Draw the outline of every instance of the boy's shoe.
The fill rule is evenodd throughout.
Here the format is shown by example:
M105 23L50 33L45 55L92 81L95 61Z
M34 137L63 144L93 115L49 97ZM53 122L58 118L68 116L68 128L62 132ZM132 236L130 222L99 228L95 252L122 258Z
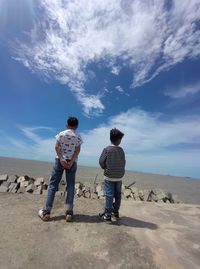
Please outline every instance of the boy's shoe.
M119 219L119 212L114 212L111 214L115 217L113 218Z
M49 221L50 219L50 211L45 209L40 209L38 213L38 216L44 221Z
M66 210L66 217L65 215L66 222L72 222L73 220L73 211L72 210L68 210L67 212Z
M99 213L99 216L101 220L107 223L111 224L112 223L111 216L112 215L109 215L104 212L105 213Z

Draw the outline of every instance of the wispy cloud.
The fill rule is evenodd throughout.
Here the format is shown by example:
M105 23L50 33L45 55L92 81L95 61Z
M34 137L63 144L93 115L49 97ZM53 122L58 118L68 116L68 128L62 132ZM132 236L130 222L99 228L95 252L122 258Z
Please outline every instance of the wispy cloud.
M124 92L123 88L119 85L114 88L119 92L123 93Z
M197 83L188 85L185 85L181 87L179 87L175 89L171 89L165 92L165 95L171 97L171 98L176 99L192 96L200 92L200 82Z
M42 11L41 17L37 18L35 25L30 35L30 43L20 42L16 52L16 59L20 61L34 72L39 73L48 78L52 78L56 79L62 83L68 85L79 101L83 106L84 112L89 115L94 112L98 114L104 110L104 106L102 103L101 96L95 93L91 96L89 96L84 86L87 78L86 74L91 63L97 63L101 61L110 68L110 72L117 75L124 66L131 68L133 72L133 87L139 86L151 80L161 72L168 69L187 58L195 58L200 56L200 32L198 27L200 10L200 4L199 0L178 0L170 1L171 5L166 5L164 1L157 0L153 1L118 1L109 0L103 1L83 0L67 1L41 0L36 2Z
M184 116L166 121L162 121L162 115L148 113L141 110L132 109L108 119L108 121L94 129L81 133L84 142L82 146L81 153L79 157L79 164L90 166L98 166L98 159L103 148L110 144L109 137L109 132L111 128L116 127L123 131L125 135L122 141L122 146L125 150L127 163L126 169L167 174L197 177L199 166L200 153L198 149L200 148L200 133L199 116L186 117ZM52 161L55 155L55 139L52 135L52 129L41 127L20 127L22 134L21 138L7 137L7 144L4 140L4 148L0 143L1 153L10 152L13 156L30 159ZM41 131L51 131L44 136L38 133Z
M109 121L97 128L86 133L82 134L84 141L82 152L80 156L80 161L87 166L87 162L94 165L98 165L98 158L103 148L110 143L109 138L109 130L114 127L121 129L125 134L122 143L122 145L125 150L127 158L127 169L142 171L155 172L164 174L196 176L194 171L198 171L198 162L200 155L199 151L196 149L200 147L200 136L199 117L182 117L164 122L163 123L161 114L150 114L143 111L133 109L114 117L110 118Z

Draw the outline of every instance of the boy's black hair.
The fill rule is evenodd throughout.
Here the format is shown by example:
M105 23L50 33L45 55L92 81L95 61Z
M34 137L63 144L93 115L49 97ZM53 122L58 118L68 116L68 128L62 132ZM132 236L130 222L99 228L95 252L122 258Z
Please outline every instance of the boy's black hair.
M110 132L110 138L111 142L115 142L119 140L120 139L122 139L124 135L121 131L115 128L113 129L111 129Z
M70 116L67 121L67 124L72 127L77 127L78 125L78 119L76 117L72 117Z

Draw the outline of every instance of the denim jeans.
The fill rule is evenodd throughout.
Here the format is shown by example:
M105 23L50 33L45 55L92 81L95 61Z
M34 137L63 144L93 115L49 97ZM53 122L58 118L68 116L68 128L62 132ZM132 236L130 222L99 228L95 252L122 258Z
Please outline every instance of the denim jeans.
M77 164L75 161L70 169L66 169L63 168L58 158L55 159L55 164L51 175L50 182L48 187L48 191L46 204L45 209L50 210L52 209L56 191L58 190L58 186L61 180L63 173L64 170L65 170L66 178L66 194L67 192L66 199L65 203L66 205L66 210L73 210L74 193L75 189L75 177L77 168Z
M104 183L105 202L105 212L109 215L113 214L111 213L114 212L118 212L121 204L121 194L122 180L118 181L111 181L105 180ZM114 204L113 202L114 199Z

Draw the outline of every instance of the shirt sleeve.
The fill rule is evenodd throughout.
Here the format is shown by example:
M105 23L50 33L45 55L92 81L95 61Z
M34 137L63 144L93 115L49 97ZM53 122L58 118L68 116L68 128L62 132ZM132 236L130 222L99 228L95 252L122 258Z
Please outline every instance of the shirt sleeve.
M80 135L78 133L77 138L77 142L76 146L80 146L83 142L83 141Z
M104 148L99 159L99 164L102 169L105 169L106 165L107 150Z
M61 142L61 136L59 132L55 137L56 139L56 141Z

